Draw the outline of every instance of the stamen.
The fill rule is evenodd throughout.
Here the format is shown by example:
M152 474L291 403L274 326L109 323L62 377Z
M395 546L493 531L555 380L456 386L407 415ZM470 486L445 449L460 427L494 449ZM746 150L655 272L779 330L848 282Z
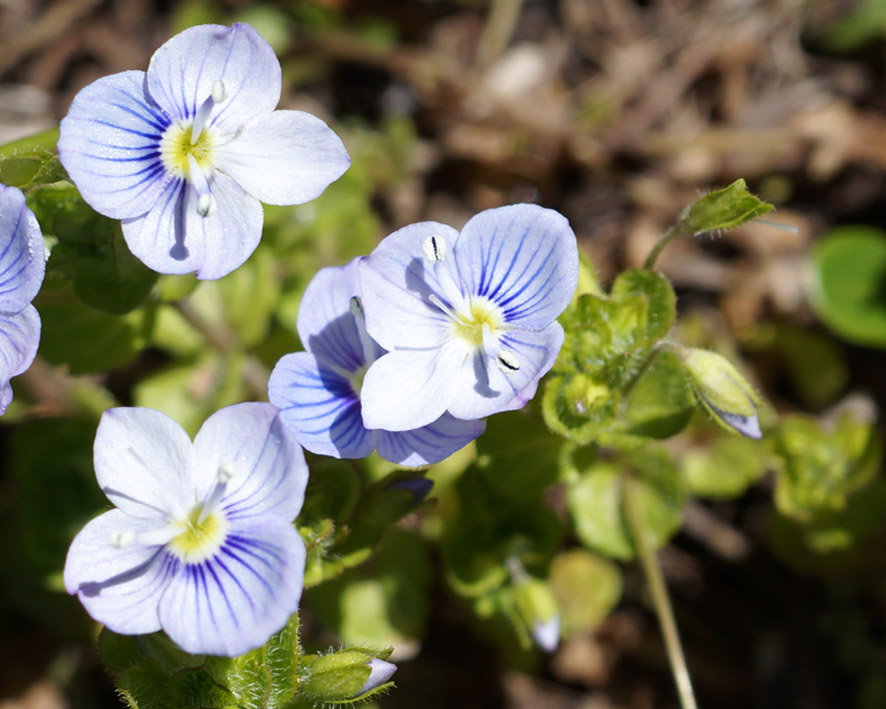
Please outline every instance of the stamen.
M435 294L429 294L429 301L450 317L453 320L457 322L462 322L461 318L450 308Z
M440 236L432 235L427 238L423 243L423 250L427 259L432 263L437 263L442 262L446 254L447 249L446 242Z
M188 157L189 173L188 177L198 196L196 210L199 215L204 218L210 215L215 209L217 205L215 198L211 193L206 175L200 167L195 157L189 153Z
M202 505L201 511L197 521L197 525L202 524L209 516L215 512L218 507L225 492L228 483L235 473L235 469L232 463L224 463L219 468L217 474L217 482Z
M353 296L349 302L349 309L354 318L360 341L364 359L364 364L367 368L376 360L376 344L369 334L366 328L365 315L361 299L357 296Z
M152 530L135 535L135 541L144 546L162 546L171 541L182 533L183 529L181 523L175 524L167 524Z
M136 537L134 530L113 530L110 535L110 541L111 545L118 549L122 549L131 545L135 541Z
M506 373L519 371L520 367L520 364L516 357L509 350L502 349L498 354L496 358L496 362L500 369Z
M205 100L196 113L192 127L191 140L192 145L196 144L214 107L225 100L228 94L228 86L222 78L214 82L210 96Z

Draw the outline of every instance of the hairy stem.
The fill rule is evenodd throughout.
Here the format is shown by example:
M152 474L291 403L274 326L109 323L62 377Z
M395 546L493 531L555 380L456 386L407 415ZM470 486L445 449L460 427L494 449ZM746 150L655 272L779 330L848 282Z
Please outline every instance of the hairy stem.
M638 489L636 480L630 474L624 480L624 499L626 515L632 538L644 570L656 614L658 618L667 654L676 685L682 709L697 709L697 706L670 601L661 568L657 557L646 536L642 515L639 508Z
M666 232L662 236L650 252L644 263L643 269L652 270L656 260L661 251L672 241L683 233L680 223L674 225Z

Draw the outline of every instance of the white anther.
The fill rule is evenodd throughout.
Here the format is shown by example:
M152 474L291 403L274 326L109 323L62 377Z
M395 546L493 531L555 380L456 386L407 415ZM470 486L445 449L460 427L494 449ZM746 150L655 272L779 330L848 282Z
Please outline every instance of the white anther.
M115 530L110 533L110 544L116 548L121 549L129 546L135 542L136 536L135 532L132 530Z
M446 243L443 238L437 235L432 235L425 239L423 243L423 250L426 257L431 263L438 263L443 261L445 257L447 248Z
M504 349L500 349L496 358L496 362L501 370L507 373L519 371L520 367L520 363L512 353Z
M364 317L364 309L361 301L358 296L352 296L349 302L349 309L352 315L357 318Z
M219 483L224 484L228 482L235 474L235 466L231 463L228 462L223 464L219 467L217 475Z
M228 97L228 86L224 79L218 79L213 84L211 93L212 99L216 104L223 102Z
M202 217L206 217L213 213L217 205L214 196L210 193L204 193L199 196L196 209L198 214Z

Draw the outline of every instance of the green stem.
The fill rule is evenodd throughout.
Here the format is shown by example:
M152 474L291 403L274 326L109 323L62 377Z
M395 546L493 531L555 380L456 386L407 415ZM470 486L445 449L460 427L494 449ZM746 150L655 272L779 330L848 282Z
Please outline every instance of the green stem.
M638 492L636 480L630 474L624 481L624 500L627 519L638 555L643 566L652 600L662 633L667 654L676 685L682 709L697 709L696 702L664 578L656 555L649 543L645 533L642 515L639 508Z
M647 257L644 263L643 269L652 270L656 260L661 251L672 241L677 237L683 234L681 222L674 225L661 237Z

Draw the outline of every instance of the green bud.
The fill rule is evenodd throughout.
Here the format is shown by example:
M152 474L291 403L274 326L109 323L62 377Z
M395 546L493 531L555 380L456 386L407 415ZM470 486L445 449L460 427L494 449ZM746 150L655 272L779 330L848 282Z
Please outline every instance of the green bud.
M514 597L517 615L529 630L533 640L541 649L548 653L552 652L558 647L560 636L560 623L559 612L556 600L548 584L536 578L528 577L516 586Z
M303 674L298 690L315 699L317 703L352 703L360 701L394 686L389 680L396 670L396 665L385 660L390 655L391 649L380 651L361 648L347 648L330 654L305 656L302 661Z
M760 403L759 398L751 385L732 363L720 355L710 351L690 348L683 356L683 362L689 374L694 389L701 403L717 423L728 430L756 440L762 437L757 414L757 407Z
M734 227L763 215L774 209L773 205L764 202L749 192L743 179L738 179L728 186L703 196L687 208L681 220L681 232L688 234L696 234Z

